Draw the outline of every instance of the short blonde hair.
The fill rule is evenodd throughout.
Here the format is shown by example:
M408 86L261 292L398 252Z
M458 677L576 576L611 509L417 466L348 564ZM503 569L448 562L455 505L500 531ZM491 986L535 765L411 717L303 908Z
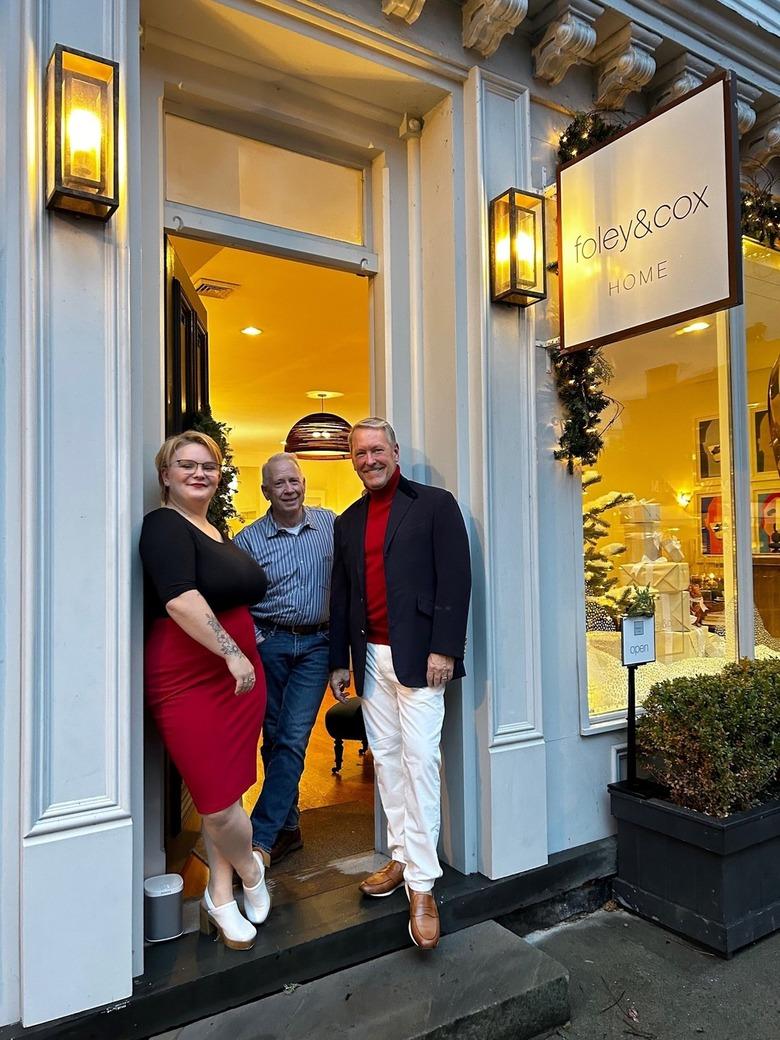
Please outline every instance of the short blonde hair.
M209 435L193 430L188 430L179 434L173 435L166 439L155 456L155 464L161 490L162 502L167 503L169 496L169 488L164 484L163 472L169 468L175 454L181 447L187 444L199 444L207 449L217 464L221 467L223 460L222 453L218 444Z
M368 417L355 423L352 427L348 439L350 450L352 449L353 436L356 430L360 429L379 430L383 431L392 449L397 445L397 440L395 432L392 426L386 419L379 417Z

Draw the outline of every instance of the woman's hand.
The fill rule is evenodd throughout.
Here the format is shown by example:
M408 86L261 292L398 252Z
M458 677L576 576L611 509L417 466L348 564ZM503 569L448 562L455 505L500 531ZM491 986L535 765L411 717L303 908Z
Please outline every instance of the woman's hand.
M252 690L256 682L255 669L247 657L242 653L227 657L227 665L230 672L236 680L235 694L240 695L248 692Z

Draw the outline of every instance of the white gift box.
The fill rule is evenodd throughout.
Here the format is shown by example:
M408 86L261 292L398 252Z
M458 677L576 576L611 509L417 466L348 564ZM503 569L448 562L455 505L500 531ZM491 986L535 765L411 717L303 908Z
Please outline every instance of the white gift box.
M628 524L649 522L654 523L660 522L660 504L644 500L642 500L625 506L622 515L623 522Z
M680 592L687 591L690 581L689 565L685 563L673 562L663 559L639 561L621 565L618 569L618 575L623 584L630 584L644 587L649 586L658 592Z
M659 539L657 535L651 533L643 532L641 533L630 533L626 535L625 541L628 560L634 563L640 563L643 559L656 560L660 555Z
M693 629L686 632L663 632L656 635L656 642L657 660L668 663L672 661L701 657L705 656L705 649L706 633L701 629Z
M656 595L655 602L656 634L670 632L685 632L691 630L693 626L690 611L690 597L688 591L682 592L663 592Z

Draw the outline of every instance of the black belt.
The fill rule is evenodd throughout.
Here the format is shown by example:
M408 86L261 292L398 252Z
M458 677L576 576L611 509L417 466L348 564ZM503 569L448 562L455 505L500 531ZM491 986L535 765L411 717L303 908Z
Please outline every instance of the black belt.
M298 636L303 636L310 635L327 631L329 627L329 622L324 622L319 624L303 625L291 625L280 623L273 623L273 630L286 632Z

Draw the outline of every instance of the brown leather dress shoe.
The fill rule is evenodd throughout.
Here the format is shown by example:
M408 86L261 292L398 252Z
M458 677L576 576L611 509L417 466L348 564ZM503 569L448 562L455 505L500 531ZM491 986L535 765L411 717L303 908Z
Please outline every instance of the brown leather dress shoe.
M288 854L303 848L303 843L300 828L293 830L281 830L270 852L270 864L275 865Z
M422 949L434 949L438 944L440 936L440 924L437 906L432 892L416 892L407 888L410 905L409 933L416 946Z
M252 845L253 850L260 854L266 868L270 867L271 861L270 853L258 845ZM240 881L240 878L234 870L234 883L236 880Z
M392 859L387 865L364 879L359 886L360 891L365 895L373 897L386 897L403 885L404 864Z

